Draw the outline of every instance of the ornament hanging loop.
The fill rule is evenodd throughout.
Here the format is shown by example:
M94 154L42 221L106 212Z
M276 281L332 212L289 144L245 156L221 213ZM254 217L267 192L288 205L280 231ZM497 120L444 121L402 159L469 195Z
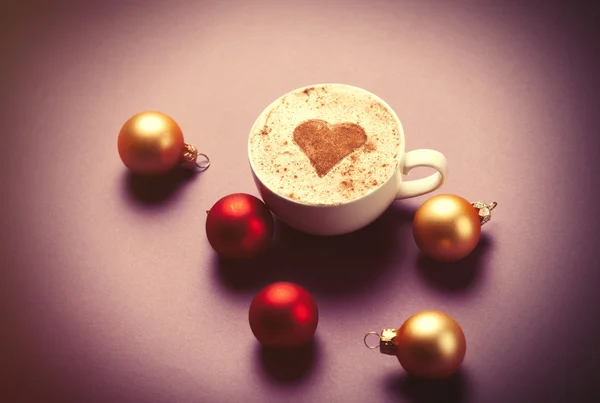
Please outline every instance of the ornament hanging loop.
M396 355L397 350L396 349L395 339L397 335L397 329L384 329L379 333L372 331L366 334L364 338L364 342L366 346L370 349L374 349L379 348L381 353L387 355ZM372 345L368 344L367 338L372 335L377 336L378 338L378 345Z
M195 146L185 143L184 144L184 148L180 157L180 166L186 169L190 169L197 168L199 172L206 171L210 165L210 161L209 157L205 154L198 152ZM198 161L198 157L202 157L200 162Z
M370 336L376 336L378 340L378 342L381 338L381 337L378 332L372 331L370 332L369 332L365 335L363 340L366 347L370 349L376 349L380 347L380 345L378 344L374 345L370 345L367 340Z
M498 203L496 202L487 203L483 201L479 201L471 203L478 213L481 225L483 225L491 220L491 211L495 209Z
M206 170L210 167L211 163L210 159L207 155L203 153L199 153L197 157L202 157L201 162L195 161L195 165L198 169L201 173L202 172Z

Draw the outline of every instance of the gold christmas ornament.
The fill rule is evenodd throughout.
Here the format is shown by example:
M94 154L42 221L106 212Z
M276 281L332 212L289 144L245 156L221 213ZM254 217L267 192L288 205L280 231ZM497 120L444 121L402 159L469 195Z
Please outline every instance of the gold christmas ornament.
M178 124L170 117L162 113L153 111L140 112L128 119L122 127L118 136L118 151L121 158L126 167L136 174L145 175L158 175L166 173L178 165L186 169L197 168L201 171L207 170L211 162L205 154L199 154L195 147L184 142L183 134ZM197 163L198 155L203 157L202 163Z
M399 329L383 329L380 334L371 331L364 337L365 345L372 349L379 348L382 354L396 356L403 369L413 376L429 379L437 379L449 376L457 371L464 359L466 352L466 341L463 331L457 322L447 314L434 310L430 310L417 313L406 320ZM379 343L375 345L369 345L367 339L373 335L379 337Z
M472 203L457 195L443 194L432 197L424 202L416 212L413 222L413 234L417 245L424 254L434 260L444 262L451 262L459 260L470 254L476 246L480 238L481 226L491 220L491 211L497 206L496 202L488 203L481 201Z

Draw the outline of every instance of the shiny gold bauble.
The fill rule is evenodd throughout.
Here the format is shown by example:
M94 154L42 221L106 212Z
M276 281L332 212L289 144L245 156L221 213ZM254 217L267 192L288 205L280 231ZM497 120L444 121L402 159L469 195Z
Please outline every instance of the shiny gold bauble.
M479 240L481 231L481 224L478 212L470 202L459 196L447 194L441 194L433 197L424 202L416 212L413 223L413 235L419 249L427 256L437 261L450 262L459 260L470 254L476 246Z
M177 123L170 117L160 112L149 111L136 114L126 121L120 131L118 138L118 151L123 162L133 173L145 175L154 175L166 173L177 165L184 151L184 138L181 130Z
M449 376L458 370L466 354L466 339L460 326L453 318L439 311L424 311L411 316L398 330L394 342L396 355L402 367L411 375L422 378L435 379Z

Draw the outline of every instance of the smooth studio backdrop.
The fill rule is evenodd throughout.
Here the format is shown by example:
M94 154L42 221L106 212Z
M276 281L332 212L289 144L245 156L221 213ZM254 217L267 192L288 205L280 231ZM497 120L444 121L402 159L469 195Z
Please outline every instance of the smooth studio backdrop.
M591 8L540 1L381 1L58 1L3 1L0 16L1 313L0 400L6 402L228 403L233 402L589 402L598 397L599 319L598 176L598 56ZM427 196L395 203L375 224L354 234L332 239L310 238L279 225L271 252L256 261L222 265L209 247L204 230L206 211L222 196L235 192L256 193L247 161L246 138L256 116L274 99L298 86L335 81L362 87L382 97L396 110L405 127L407 150L432 147L447 155L450 179L437 193L456 193L468 199L499 202L478 249L465 261L451 265L437 265L422 258L411 236L411 216ZM453 316L463 327L469 347L462 371L448 380L431 384L406 377L396 359L367 349L361 342L365 332L398 326L413 313L436 308ZM117 131L130 115L150 108L171 115L182 127L186 140L211 157L211 169L190 179L176 175L151 183L130 177L117 155ZM295 281L308 289L319 303L320 321L315 342L300 353L278 354L262 350L250 332L247 318L250 301L259 288L278 280Z

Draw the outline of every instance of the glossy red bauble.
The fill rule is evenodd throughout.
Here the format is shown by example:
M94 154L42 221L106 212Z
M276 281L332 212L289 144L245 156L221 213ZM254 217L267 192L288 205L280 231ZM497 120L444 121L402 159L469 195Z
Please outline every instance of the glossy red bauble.
M248 258L258 255L267 249L273 236L274 224L272 214L261 200L249 194L237 193L223 197L215 203L208 213L206 224L206 232L208 240L213 249L221 256L225 258Z
M311 340L316 330L318 322L318 308L311 294L299 285L287 282L278 282L264 288L254 297L249 310L249 321L252 332L261 344L267 347L294 347L306 344Z

